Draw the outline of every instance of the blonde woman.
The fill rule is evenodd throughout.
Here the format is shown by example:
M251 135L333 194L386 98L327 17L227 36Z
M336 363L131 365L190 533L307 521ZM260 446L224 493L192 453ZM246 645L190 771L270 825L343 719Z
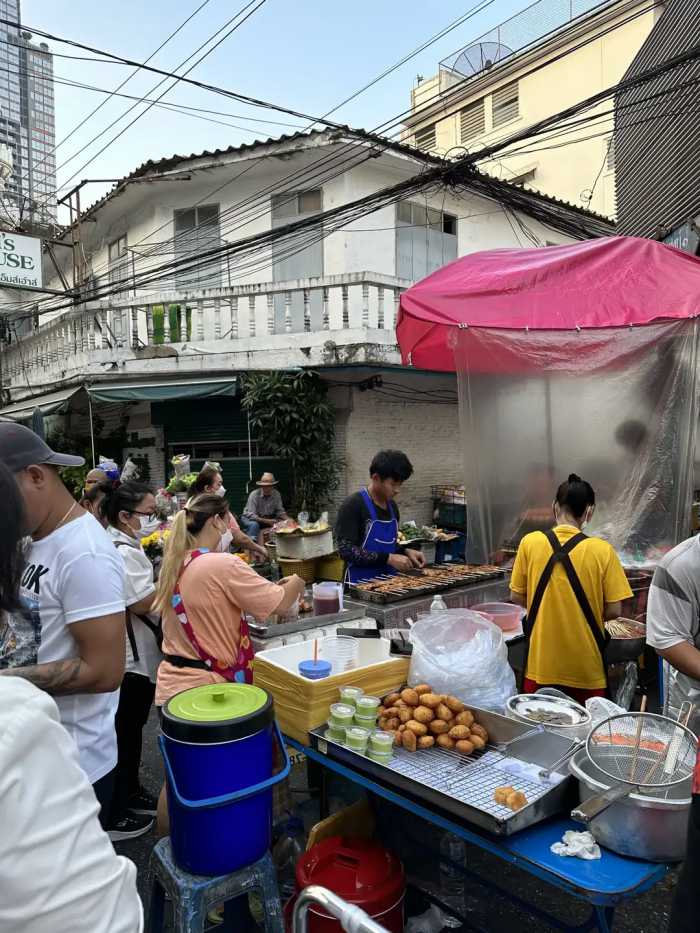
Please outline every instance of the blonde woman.
M191 687L227 681L244 683L252 681L253 652L245 619L245 612L261 620L273 613L283 613L291 608L303 593L305 583L297 576L286 578L279 585L265 580L243 561L231 554L216 552L221 540L227 531L228 502L217 494L203 494L190 500L182 511L175 517L166 547L156 592L155 609L162 614L164 659L157 672L156 705L161 706L175 694Z

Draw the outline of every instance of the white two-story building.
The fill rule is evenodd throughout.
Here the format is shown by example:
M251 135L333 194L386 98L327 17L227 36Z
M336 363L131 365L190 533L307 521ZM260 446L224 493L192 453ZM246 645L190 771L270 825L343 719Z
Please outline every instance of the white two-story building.
M336 445L346 464L337 496L365 481L369 458L382 445L406 449L417 471L405 500L405 515L429 518L431 484L461 481L455 386L451 377L401 368L394 329L400 291L457 257L477 250L561 243L611 233L608 220L472 171L448 187L434 184L414 196L344 220L337 230L327 212L447 163L436 156L359 131L324 130L188 156L176 156L144 164L84 213L80 223L79 251L58 246L45 258L44 283L57 290L72 282L74 262L85 285L80 305L57 296L42 301L27 334L2 347L4 402L0 417L28 420L37 406L65 432L85 434L92 418L105 431L120 423L127 438L124 451L145 458L148 481L162 484L172 454L188 451L196 463L209 458L223 462L226 482L239 506L251 474L270 467L285 477L285 464L271 459L264 438L250 437L236 389L242 372L311 368L328 381L337 413ZM305 217L311 221L301 234L282 238L269 237L270 231Z

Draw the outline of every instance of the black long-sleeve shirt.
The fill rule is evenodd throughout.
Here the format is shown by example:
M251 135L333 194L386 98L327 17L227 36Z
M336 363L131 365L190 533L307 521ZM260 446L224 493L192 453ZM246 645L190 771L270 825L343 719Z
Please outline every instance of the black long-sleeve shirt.
M382 567L386 565L389 555L366 549L362 546L372 520L361 492L356 492L345 499L339 510L335 526L335 535L339 554L346 563L364 567ZM375 503L374 506L379 520L388 521L395 517L399 523L399 511L397 506L393 503L393 514L387 509L382 508Z

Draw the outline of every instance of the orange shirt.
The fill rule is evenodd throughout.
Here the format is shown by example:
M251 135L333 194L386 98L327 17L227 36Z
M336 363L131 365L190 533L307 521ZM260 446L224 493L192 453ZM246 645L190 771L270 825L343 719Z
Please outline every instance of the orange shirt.
M242 613L247 612L259 619L266 618L277 609L284 595L283 587L266 580L239 558L226 553L207 553L197 558L188 566L180 581L180 590L189 621L203 650L229 666L236 662L240 644L240 626ZM222 682L224 678L213 672L191 668L177 668L163 660L158 669L155 703L160 706L177 693L192 687ZM172 607L168 605L163 614L163 653L197 660L199 659Z

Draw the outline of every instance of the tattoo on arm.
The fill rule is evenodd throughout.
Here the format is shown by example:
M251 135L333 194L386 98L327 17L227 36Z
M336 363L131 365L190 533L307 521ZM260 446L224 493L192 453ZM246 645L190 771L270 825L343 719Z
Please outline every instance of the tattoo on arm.
M0 671L0 675L20 677L29 681L41 689L52 695L64 695L79 692L80 688L80 676L83 663L81 658L73 658L26 667L11 668Z

